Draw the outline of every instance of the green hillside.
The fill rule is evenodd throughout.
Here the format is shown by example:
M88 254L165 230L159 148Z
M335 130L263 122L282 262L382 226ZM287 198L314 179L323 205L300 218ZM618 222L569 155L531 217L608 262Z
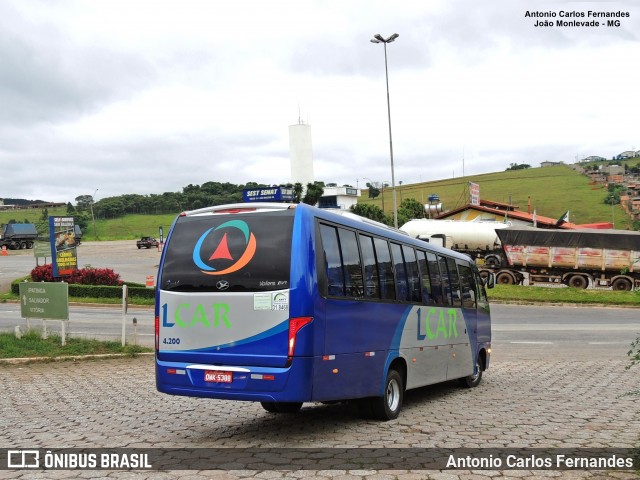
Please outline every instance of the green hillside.
M605 187L590 184L590 179L567 166L548 167L509 171L397 186L398 205L403 199L412 198L427 204L429 195L437 194L447 211L468 204L468 181L479 183L481 199L513 204L523 211L527 211L529 201L539 215L558 219L565 211L570 210L570 221L577 224L615 221L615 227L621 229L629 228L632 222L620 206L612 207L602 202L608 196ZM165 236L178 211L173 214L152 215L132 214L113 219L96 219L95 230L92 221L84 231L84 241L99 240L136 239L143 235L157 237L159 226L163 227ZM20 222L38 223L42 217L41 209L22 209L20 210L0 211L0 223L7 223L12 220ZM390 188L384 190L384 209L387 214L392 214L392 196ZM382 198L370 199L365 188L359 202L376 205L382 208ZM48 210L49 215L66 216L66 207Z
M163 227L163 233L165 237L168 233L171 225L176 216L179 212L175 214L164 214L154 215L132 214L114 219L102 220L96 220L96 227L97 239L104 240L138 239L142 236L151 236L159 239L159 227ZM84 232L84 240L88 241L96 239L92 222Z
M402 199L413 198L422 203L428 203L428 196L437 193L446 211L468 204L468 182L478 183L480 187L480 197L484 200L509 203L526 212L530 200L532 210L543 216L558 218L566 211L570 210L570 221L578 224L602 222L611 222L615 216L615 228L626 229L631 225L631 220L619 205L612 207L602 202L608 195L606 188L590 184L590 179L567 166L549 167L525 169L455 178L444 180L397 186L397 200L399 205ZM387 214L392 214L392 193L390 188L384 188L384 209ZM369 199L366 188L359 202L376 205L382 209L382 198Z
M95 226L95 236L93 222L90 222L83 232L83 241L102 240L115 240L138 239L142 236L159 237L159 227L162 226L166 236L173 221L179 212L175 214L146 215L138 214L133 214L113 219L96 219ZM0 211L0 223L4 224L12 220L22 222L38 224L42 215L42 209L20 209L22 210ZM66 208L55 208L47 210L50 216L67 216Z

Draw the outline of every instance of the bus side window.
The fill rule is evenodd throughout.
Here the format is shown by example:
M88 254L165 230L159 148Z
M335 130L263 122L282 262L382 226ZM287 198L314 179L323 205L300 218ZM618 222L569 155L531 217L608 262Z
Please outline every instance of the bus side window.
M415 250L411 246L402 245L403 253L405 261L408 284L408 288L409 300L412 302L422 302L422 298Z
M486 292L483 280L480 276L479 272L475 268L473 271L476 286L477 298L479 302L486 303L488 302L488 298Z
M396 293L398 301L409 301L406 269L402 253L402 249L400 245L391 242L391 251L393 260L396 286Z
M424 304L429 305L436 303L432 293L431 279L430 278L426 255L426 252L422 251L417 251L418 263L421 281L422 301Z
M341 228L337 228L339 237L342 255L343 265L343 269L345 276L345 295L349 297L364 297L364 291L362 266L355 232Z
M457 264L460 275L460 279L462 295L462 306L465 308L469 308L476 309L476 285L472 270L469 265Z
M327 283L327 295L332 296L344 296L344 275L337 234L336 228L321 223L320 230L324 253Z
M426 254L427 260L430 277L430 281L432 289L432 296L435 303L441 305L445 303L444 298L443 289L438 259L436 255L427 251ZM446 268L444 273L446 276Z
M374 238L374 243L380 278L380 291L381 299L386 300L395 300L395 284L392 264L389 249L388 241L378 238Z
M376 260L373 242L373 238L365 235L359 235L364 271L365 298L377 299L380 297L378 266Z
M451 297L453 302L453 306L460 307L462 303L462 297L461 292L460 281L457 268L456 267L456 262L452 257L447 257L447 264L449 272L449 277L451 293Z
M447 266L446 257L438 255L438 262L440 269L440 276L442 285L442 289L443 301L445 305L453 305L451 288L448 270Z

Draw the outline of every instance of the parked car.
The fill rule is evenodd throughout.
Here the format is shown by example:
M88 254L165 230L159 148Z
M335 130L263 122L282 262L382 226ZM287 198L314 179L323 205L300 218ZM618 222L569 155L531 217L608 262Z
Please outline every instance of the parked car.
M141 239L136 242L137 246L138 249L145 248L158 247L159 243L155 238L151 237L141 237Z

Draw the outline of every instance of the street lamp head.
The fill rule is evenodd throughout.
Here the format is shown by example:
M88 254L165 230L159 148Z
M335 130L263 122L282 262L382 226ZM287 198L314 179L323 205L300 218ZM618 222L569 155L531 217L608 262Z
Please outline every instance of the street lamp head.
M370 40L373 43L390 43L394 41L395 39L399 37L399 34L395 33L394 34L389 37L389 38L385 39L379 34L374 35L374 38Z

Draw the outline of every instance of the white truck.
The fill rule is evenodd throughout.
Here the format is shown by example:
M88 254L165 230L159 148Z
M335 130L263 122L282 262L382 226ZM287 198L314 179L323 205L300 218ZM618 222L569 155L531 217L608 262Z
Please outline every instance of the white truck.
M509 227L509 224L492 221L476 221L470 222L449 220L413 219L403 225L399 228L410 236L469 255L479 264L494 267L501 265L503 261L503 255L500 241L495 231Z

